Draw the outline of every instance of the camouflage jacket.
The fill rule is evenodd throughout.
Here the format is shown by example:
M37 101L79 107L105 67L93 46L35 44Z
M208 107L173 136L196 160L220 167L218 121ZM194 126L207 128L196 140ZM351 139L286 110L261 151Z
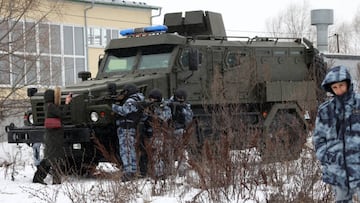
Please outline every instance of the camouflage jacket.
M187 128L190 123L192 122L193 118L193 112L191 108L191 104L187 102L182 102L180 103L175 101L173 95L167 102L171 109L172 115L172 122L175 129L183 129Z
M345 188L353 188L360 187L360 96L353 91L353 86L351 83L351 78L349 73L344 66L339 66L332 68L326 76L322 84L322 88L327 91L333 93L330 87L331 83L347 80L349 85L348 92L341 96L335 96L319 106L313 138L317 158L321 162L323 175L323 181L329 184Z
M140 120L142 116L142 109L139 107L138 102L140 102L144 101L144 95L141 93L135 93L137 94L130 95L125 101L122 105L113 104L112 106L112 110L119 115L117 119L116 118L116 123L117 125L122 127L126 126L129 128L135 128L137 124Z
M144 110L144 114L142 119L144 122L144 127L145 135L150 138L153 134L154 130L154 128L157 128L162 129L167 127L168 123L171 118L171 110L169 106L168 106L164 101L160 102L153 103L146 108L146 110Z

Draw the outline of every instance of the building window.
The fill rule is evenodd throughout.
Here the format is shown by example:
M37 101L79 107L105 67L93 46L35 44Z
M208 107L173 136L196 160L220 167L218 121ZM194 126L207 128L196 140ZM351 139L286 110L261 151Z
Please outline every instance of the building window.
M73 55L74 53L74 38L73 27L69 26L63 26L63 38L64 38L63 42L64 46L64 54L67 55Z
M9 57L8 55L2 54L0 56L0 85L6 85L10 84L11 81L10 80Z
M53 54L61 54L61 35L60 31L61 29L60 25L50 25L50 51L51 49L50 53Z
M9 42L9 39L14 42L2 48L0 52L0 85L4 86L21 86L25 85L46 86L61 86L73 84L79 81L76 77L77 72L86 70L84 38L84 28L69 25L47 24L36 24L33 22L14 22L10 21L9 24L5 23L1 24L0 35L4 38L3 42ZM15 26L10 34L4 37L11 26Z
M65 57L64 59L65 75L65 85L69 85L74 83L74 78L75 72L74 74L75 69L74 64L74 58L70 57Z
M41 56L40 59L40 72L39 70L40 75L40 79L39 83L46 86L50 86L51 82L50 65L50 57L48 56Z
M63 86L62 67L62 62L61 57L53 56L51 57L50 58L50 71L51 75L50 84L54 86Z
M84 29L81 27L74 27L74 37L75 51L75 55L84 56L85 54L84 36Z
M111 39L118 38L119 36L119 30L114 29L98 28L94 27L90 27L89 29L88 27L88 44L89 46L98 47L104 47L109 43Z

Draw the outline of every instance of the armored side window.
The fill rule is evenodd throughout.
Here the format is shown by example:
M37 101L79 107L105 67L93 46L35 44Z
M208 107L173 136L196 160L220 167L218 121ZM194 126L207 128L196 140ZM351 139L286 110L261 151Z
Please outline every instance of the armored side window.
M180 58L180 62L181 66L186 67L188 67L189 63L189 51L190 50L186 49L182 51Z
M179 60L179 64L180 63L182 67L188 67L189 65L189 59L190 49L183 49L180 56ZM201 51L200 50L199 57L199 65L201 65L202 61L202 56L203 56Z
M226 59L226 63L227 67L231 68L234 67L240 66L244 61L243 60L244 57L248 55L247 54L246 52L229 52L227 55Z

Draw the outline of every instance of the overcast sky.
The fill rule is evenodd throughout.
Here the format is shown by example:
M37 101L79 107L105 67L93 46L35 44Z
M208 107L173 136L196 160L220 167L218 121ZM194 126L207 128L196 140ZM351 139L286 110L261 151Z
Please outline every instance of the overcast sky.
M162 14L166 13L175 12L197 10L204 10L222 13L226 31L237 31L241 36L241 33L251 33L255 36L259 33L266 31L266 19L276 17L281 11L286 9L291 4L303 4L304 0L226 0L215 1L209 0L182 0L178 1L170 0L144 0L141 2L145 2L149 5L162 7ZM310 6L310 9L334 9L334 18L335 22L350 22L358 9L360 13L360 1L356 0L307 0ZM162 24L163 20L163 17L158 17L154 19L153 24Z

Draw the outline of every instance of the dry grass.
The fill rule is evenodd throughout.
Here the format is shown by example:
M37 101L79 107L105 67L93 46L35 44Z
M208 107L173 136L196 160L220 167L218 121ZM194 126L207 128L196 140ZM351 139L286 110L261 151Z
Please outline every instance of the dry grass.
M321 168L315 157L310 143L302 145L300 153L292 159L273 159L269 162L268 155L283 157L288 157L286 153L293 153L292 149L287 151L272 142L262 151L255 147L239 149L234 149L234 146L245 146L236 142L243 142L245 139L233 139L235 137L248 134L247 131L251 131L255 136L247 141L260 144L261 132L250 128L243 124L239 124L236 129L227 129L223 127L228 124L216 125L221 127L221 131L215 130L218 134L209 136L201 146L194 139L196 123L194 122L185 135L183 141L177 144L177 149L171 148L176 145L170 136L164 136L164 153L160 153L160 158L166 161L167 173L163 179L157 179L150 174L154 174L153 167L149 168L149 177L124 183L120 181L121 173L121 164L117 162L116 156L111 152L107 151L101 143L97 143L98 148L109 162L116 163L112 166L118 171L109 172L98 170L96 176L89 180L81 176L73 176L64 174L65 178L62 188L67 197L73 202L130 202L140 197L146 202L151 202L152 196L172 195L177 197L180 201L185 201L186 194L194 194L190 202L242 202L246 200L251 200L255 202L333 202L331 189L321 181ZM181 151L186 150L190 154L186 157L188 164L186 177L178 178L175 157L170 154L177 150ZM35 193L27 188L27 192L49 202L56 200L59 192L47 190L42 193ZM291 148L291 135L282 132L287 131L278 127L277 132L281 132L282 139L285 147ZM161 129L162 132L171 132L171 129ZM83 185L84 181L92 182ZM149 157L153 156L149 150ZM289 127L297 123L292 123Z

